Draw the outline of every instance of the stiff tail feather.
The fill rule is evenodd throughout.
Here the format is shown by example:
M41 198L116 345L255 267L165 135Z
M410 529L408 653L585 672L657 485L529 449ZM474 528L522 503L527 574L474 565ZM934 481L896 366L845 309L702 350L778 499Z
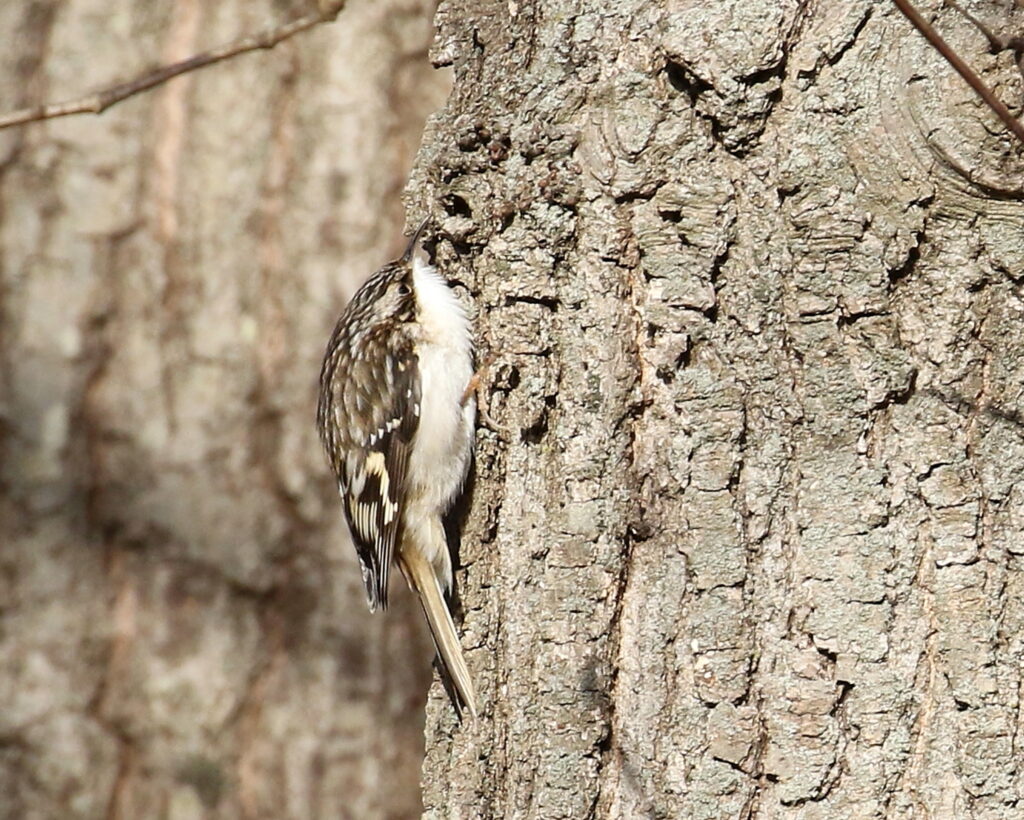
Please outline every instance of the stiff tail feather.
M474 719L477 714L475 693L471 677L463 656L461 645L449 610L433 567L415 550L399 553L398 560L407 581L417 594L428 623L437 654L436 663L443 684L460 719L464 709Z

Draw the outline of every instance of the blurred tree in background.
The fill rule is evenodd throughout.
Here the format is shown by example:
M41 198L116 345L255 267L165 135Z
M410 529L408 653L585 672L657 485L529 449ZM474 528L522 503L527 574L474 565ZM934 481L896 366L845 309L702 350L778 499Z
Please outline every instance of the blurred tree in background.
M429 0L353 1L340 19L267 50L240 56L129 99L103 114L35 123L0 134L0 818L409 817L418 813L424 699L432 650L402 589L388 618L370 617L336 496L313 431L315 381L324 345L337 314L359 281L402 246L402 189L428 113L442 105L450 80L427 61L433 5ZM236 0L35 0L0 4L0 112L76 96L306 13L311 3Z

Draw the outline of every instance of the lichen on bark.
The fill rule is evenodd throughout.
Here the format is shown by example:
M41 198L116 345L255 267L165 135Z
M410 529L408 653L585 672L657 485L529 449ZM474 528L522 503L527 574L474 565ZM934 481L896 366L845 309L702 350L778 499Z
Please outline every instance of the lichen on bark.
M428 817L1011 817L1021 793L1017 748L1021 646L1016 637L1020 482L1024 459L1017 391L1022 365L1022 196L1011 184L1021 153L892 8L873 3L566 3L441 3L433 57L456 68L453 94L429 128L407 195L441 219L440 262L476 299L481 347L491 356L489 410L511 434L481 430L469 522L462 544L465 633L483 704L484 719L458 729L436 699L429 725L424 800ZM967 28L952 40L972 59L987 61ZM1019 92L1019 77L1005 60L985 68Z

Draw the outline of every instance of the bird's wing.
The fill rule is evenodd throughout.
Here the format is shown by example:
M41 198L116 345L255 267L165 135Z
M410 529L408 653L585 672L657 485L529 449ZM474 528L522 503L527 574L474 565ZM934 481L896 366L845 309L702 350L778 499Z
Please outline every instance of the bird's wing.
M407 487L407 467L413 437L418 427L420 408L420 383L417 357L412 345L404 345L388 356L370 357L352 366L379 367L384 371L348 380L342 405L349 408L348 420L351 443L340 459L339 483L343 498L346 516L361 565L371 611L387 607L389 575L400 530ZM355 412L361 408L376 408L371 415ZM353 418L363 419L363 424L352 423ZM352 395L362 390L366 395Z

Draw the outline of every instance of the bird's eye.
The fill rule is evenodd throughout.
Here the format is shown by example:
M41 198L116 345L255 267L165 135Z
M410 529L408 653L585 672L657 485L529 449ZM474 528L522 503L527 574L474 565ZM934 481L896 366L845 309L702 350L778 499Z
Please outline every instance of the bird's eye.
M410 294L411 291L409 286L404 282L400 282L397 288L398 294L402 296L406 296Z

